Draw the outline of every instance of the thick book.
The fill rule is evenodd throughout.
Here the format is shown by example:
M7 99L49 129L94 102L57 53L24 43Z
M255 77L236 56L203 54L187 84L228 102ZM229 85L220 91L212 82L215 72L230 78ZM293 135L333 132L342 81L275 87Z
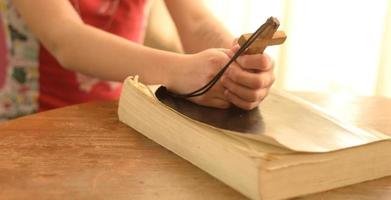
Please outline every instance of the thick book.
M260 106L250 112L236 113L237 117L231 118L225 115L231 111L216 112L211 108L202 108L167 97L160 89L156 91L138 82L137 78L129 77L124 82L118 109L119 120L154 141L165 147L251 199L285 199L328 190L386 176L391 175L391 141L390 136L371 130L364 130L337 120L318 107L288 93L273 90ZM255 119L250 116L257 115Z

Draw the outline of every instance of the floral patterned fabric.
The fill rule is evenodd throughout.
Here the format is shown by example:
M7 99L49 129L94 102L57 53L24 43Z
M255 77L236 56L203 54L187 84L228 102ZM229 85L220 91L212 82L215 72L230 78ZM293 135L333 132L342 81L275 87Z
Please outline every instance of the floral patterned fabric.
M9 118L13 118L18 116L28 114L37 111L38 107L38 77L38 63L37 59L39 46L36 40L21 20L11 3L10 0L2 0L0 3L0 120Z

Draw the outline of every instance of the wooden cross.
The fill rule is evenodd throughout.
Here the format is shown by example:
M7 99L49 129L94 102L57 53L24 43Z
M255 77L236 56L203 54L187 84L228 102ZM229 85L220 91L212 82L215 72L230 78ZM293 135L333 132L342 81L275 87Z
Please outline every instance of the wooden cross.
M246 52L246 54L252 54L263 53L266 47L269 46L274 45L278 45L284 43L287 37L285 33L282 31L277 31L279 25L279 21L275 18L271 17L273 18L269 18L268 22L264 24L266 25L265 29L259 36L249 47ZM252 34L250 33L248 34L244 34L239 38L238 42L241 47L248 39L249 39Z

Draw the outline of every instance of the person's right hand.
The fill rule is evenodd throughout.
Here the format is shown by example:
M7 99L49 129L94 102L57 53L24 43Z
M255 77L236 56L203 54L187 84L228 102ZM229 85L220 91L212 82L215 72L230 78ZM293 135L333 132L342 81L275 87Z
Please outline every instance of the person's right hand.
M183 94L191 92L200 88L209 82L220 70L229 60L226 49L209 49L196 54L186 55L183 60L183 65L179 68L173 69L173 70L166 86L169 91L180 94ZM230 102L226 100L224 93L225 90L222 85L221 81L218 81L209 91L204 94L200 96L189 98L189 100L197 104L211 107L222 108L227 108L230 106Z

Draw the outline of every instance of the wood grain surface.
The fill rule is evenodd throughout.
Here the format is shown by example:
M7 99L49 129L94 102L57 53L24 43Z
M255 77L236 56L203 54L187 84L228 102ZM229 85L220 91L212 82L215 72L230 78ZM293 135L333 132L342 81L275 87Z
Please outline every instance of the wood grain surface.
M0 199L246 199L243 196L189 163L118 121L117 114L117 102L97 102L67 107L0 123ZM391 135L391 99L376 97L361 97L337 98L325 95L301 93L299 95L319 104L340 118L366 128L371 128ZM304 197L302 199L391 199L391 176L381 179Z

